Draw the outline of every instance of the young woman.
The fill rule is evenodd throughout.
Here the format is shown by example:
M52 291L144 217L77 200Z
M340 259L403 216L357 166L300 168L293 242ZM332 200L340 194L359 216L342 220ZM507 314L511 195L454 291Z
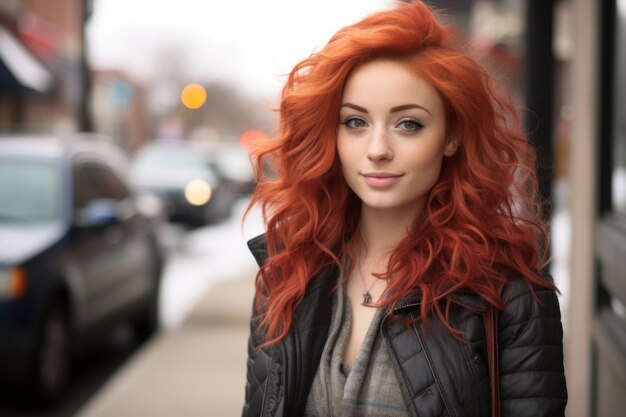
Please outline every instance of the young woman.
M273 173L259 171L258 186L251 203L262 205L267 232L248 243L260 266L251 329L244 416L495 416L563 416L567 398L562 357L562 330L554 283L540 271L545 264L541 250L547 239L536 196L535 155L518 126L512 104L497 95L483 69L463 51L457 38L438 23L425 4L417 2L373 15L338 32L322 50L299 63L290 74L281 98L279 136L258 153L260 167L270 160Z

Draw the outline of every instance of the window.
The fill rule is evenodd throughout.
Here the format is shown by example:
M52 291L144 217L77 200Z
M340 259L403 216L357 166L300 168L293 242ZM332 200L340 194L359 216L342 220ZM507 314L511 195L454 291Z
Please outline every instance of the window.
M77 166L75 170L75 208L85 208L91 201L99 199L107 199L122 200L130 196L128 189L114 173L110 169L103 165L95 163L88 163Z
M62 193L60 173L58 168L55 164L35 161L17 160L0 160L0 223L29 223L53 221L60 217Z

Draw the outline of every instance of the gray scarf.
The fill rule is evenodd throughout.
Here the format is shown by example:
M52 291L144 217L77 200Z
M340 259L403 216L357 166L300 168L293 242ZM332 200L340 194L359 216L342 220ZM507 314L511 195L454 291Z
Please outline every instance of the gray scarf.
M305 417L405 417L409 416L391 360L382 333L379 329L386 310L379 307L371 323L352 368L348 369L342 363L343 352L350 333L352 317L350 300L345 296L343 287L339 287L332 300L332 319L330 331L323 351L321 360L310 391L305 409Z

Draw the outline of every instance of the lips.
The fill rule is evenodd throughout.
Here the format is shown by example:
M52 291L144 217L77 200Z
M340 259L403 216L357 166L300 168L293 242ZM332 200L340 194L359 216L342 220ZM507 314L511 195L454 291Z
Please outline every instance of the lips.
M370 173L362 173L361 175L364 179L366 183L370 186L374 188L385 188L390 187L398 182L404 174L399 174L383 172L372 172Z

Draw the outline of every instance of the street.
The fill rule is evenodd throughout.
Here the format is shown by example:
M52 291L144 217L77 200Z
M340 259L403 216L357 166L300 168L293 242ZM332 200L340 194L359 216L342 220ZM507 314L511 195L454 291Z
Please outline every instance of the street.
M258 211L252 211L242 231L241 218L248 200L241 200L235 207L230 218L220 223L196 229L192 229L180 224L167 224L161 235L161 240L167 251L167 262L163 276L160 307L161 332L170 332L178 327L210 287L222 281L241 276L242 272L254 268L254 261L247 249L246 240L263 231ZM129 326L119 326L106 335L104 340L78 357L75 361L71 384L68 394L62 403L51 409L36 408L27 402L16 400L7 395L0 396L0 416L13 417L68 417L74 415L90 401L113 375L132 362L138 352L149 345L151 340L139 344Z

